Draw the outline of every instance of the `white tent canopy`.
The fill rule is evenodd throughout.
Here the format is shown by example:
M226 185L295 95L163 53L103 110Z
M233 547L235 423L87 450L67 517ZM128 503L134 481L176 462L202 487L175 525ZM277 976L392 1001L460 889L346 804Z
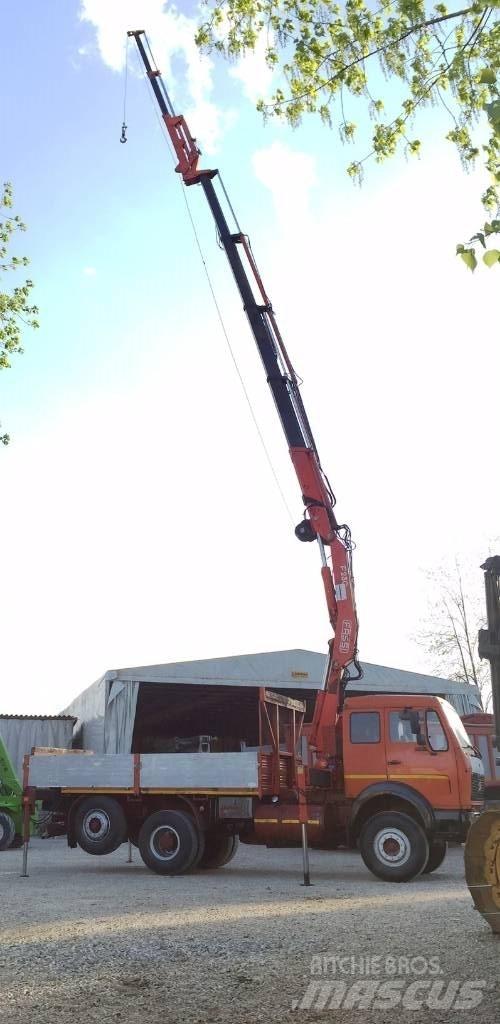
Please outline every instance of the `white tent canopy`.
M325 654L299 649L235 656L110 670L75 699L64 712L77 717L76 742L86 748L108 753L130 752L132 743L138 696L141 684L165 685L165 707L169 700L168 686L190 686L267 687L271 689L313 693L322 687L326 661ZM463 714L482 709L478 689L469 685L423 674L363 662L364 679L348 684L348 692L375 692L428 693L445 697Z

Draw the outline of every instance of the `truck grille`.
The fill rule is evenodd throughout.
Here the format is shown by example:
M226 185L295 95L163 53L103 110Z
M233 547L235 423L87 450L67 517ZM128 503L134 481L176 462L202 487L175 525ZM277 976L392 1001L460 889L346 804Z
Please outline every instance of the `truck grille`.
M478 773L472 772L472 800L475 801L484 799L484 775Z

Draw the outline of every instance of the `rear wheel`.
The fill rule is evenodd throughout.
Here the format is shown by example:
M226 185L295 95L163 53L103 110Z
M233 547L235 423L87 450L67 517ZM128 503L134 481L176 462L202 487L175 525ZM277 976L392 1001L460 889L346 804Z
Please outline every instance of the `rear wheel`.
M0 851L4 851L11 847L15 838L15 823L11 816L5 811L0 811Z
M444 840L434 840L430 843L429 856L426 866L423 870L424 875L434 871L441 865L445 858L447 850L447 842Z
M203 836L190 815L182 811L170 810L162 810L154 813L147 818L140 830L138 843L141 856L146 866L157 873L174 875L187 872L194 866L203 852Z
M409 816L400 812L382 812L375 815L366 822L361 831L359 843L361 855L366 866L378 877L384 880L398 882L408 881L416 877L424 870L429 858L429 844L423 828Z
M204 852L199 862L199 867L205 869L216 869L224 866L232 860L236 853L238 848L239 842L238 836L220 832L214 830L207 833L205 837L205 847Z
M127 834L127 827L125 815L122 806L114 799L107 796L86 798L78 805L74 819L74 829L77 842L81 849L90 854L97 855L103 855L113 852L125 841Z

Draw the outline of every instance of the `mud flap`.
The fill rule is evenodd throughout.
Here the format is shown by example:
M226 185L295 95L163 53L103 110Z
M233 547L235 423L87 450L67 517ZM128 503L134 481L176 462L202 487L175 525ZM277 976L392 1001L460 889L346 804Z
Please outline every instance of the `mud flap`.
M465 868L466 880L476 908L486 920L495 934L500 934L500 805L495 808L486 809L472 825L469 831L465 847Z

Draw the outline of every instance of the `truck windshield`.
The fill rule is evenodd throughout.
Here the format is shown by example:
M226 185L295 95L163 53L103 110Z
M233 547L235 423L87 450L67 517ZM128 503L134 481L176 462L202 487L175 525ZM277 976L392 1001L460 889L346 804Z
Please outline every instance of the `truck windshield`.
M473 750L474 748L462 722L458 714L449 702L443 701L442 705L449 724L453 732L464 750Z

